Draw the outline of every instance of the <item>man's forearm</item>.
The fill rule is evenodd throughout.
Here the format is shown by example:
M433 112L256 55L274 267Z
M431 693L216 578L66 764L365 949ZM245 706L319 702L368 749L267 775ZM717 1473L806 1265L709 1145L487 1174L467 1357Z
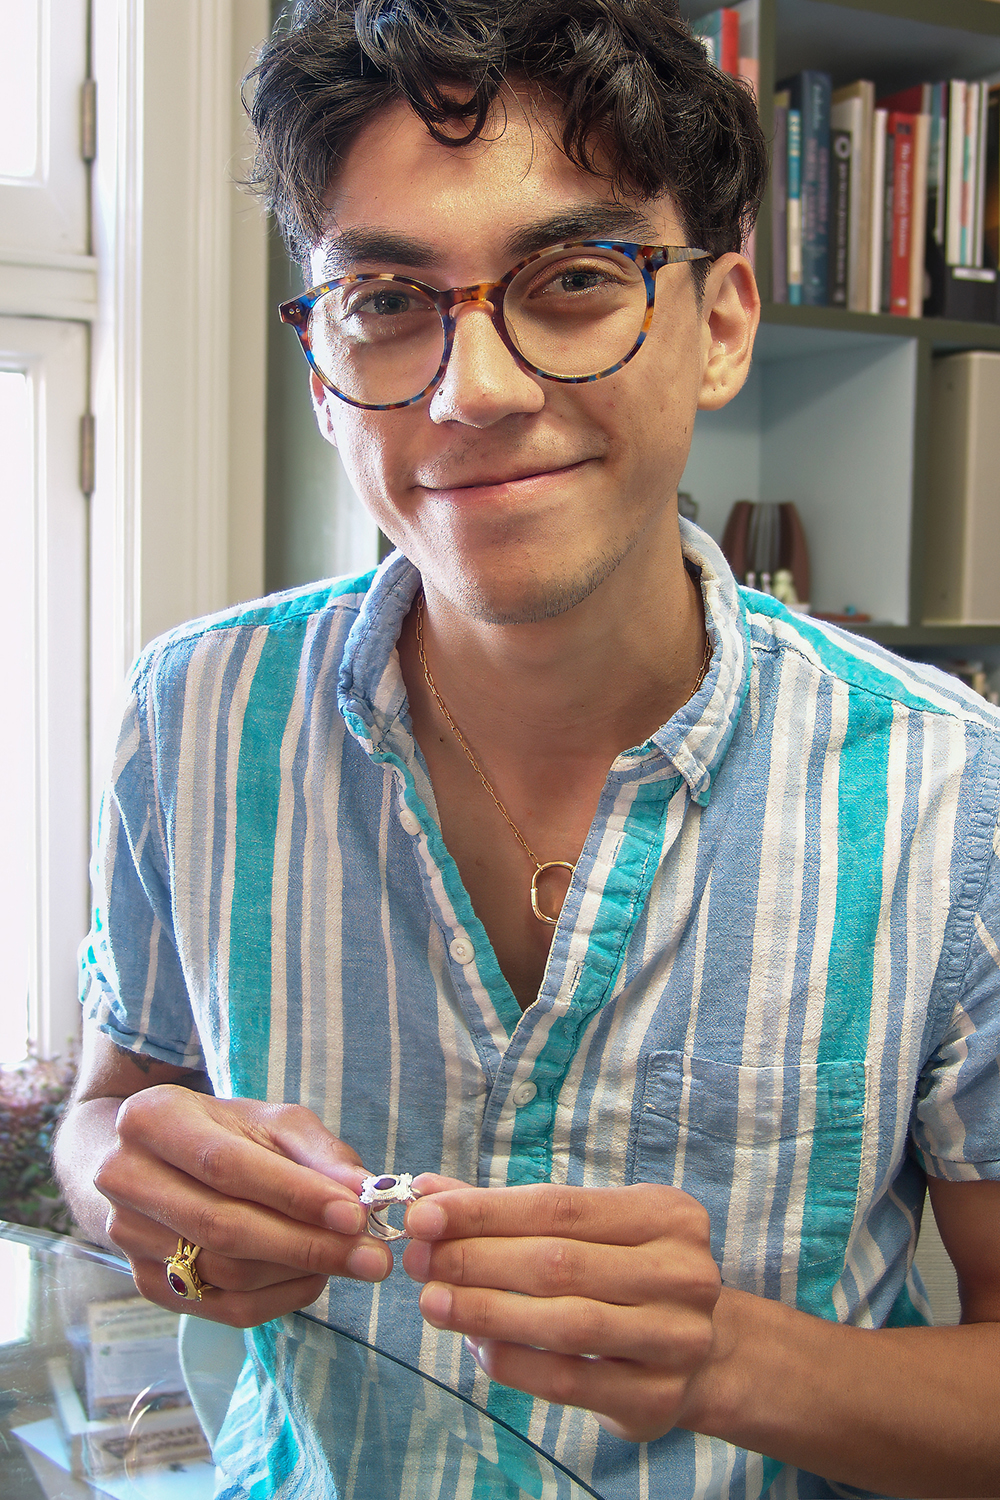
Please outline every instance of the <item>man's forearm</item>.
M716 1347L709 1363L695 1381L682 1425L785 1461L829 1479L885 1494L907 1498L1000 1496L1000 1324L978 1323L957 1327L868 1330L842 1326L745 1293L724 1289L715 1313Z

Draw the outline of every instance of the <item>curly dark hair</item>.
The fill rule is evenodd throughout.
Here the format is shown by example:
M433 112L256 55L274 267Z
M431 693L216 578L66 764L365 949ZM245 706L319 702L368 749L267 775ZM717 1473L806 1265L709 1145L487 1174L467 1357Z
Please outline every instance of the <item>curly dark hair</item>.
M259 144L250 183L276 216L292 254L302 262L324 233L324 199L333 175L355 136L372 115L392 101L406 99L434 138L449 146L468 144L482 132L505 78L537 84L563 102L563 148L570 161L642 199L670 192L691 243L718 255L741 248L756 216L766 177L766 147L749 86L720 73L679 16L676 0L442 0L297 0L280 19L246 82L255 84L250 112Z

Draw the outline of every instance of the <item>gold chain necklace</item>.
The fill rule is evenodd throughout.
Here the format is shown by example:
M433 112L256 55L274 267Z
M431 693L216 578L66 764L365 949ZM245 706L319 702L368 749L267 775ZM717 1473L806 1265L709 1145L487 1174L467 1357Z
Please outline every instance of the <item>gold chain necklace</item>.
M533 913L538 920L549 925L557 926L558 918L550 916L541 909L538 899L538 881L547 870L563 868L573 872L576 864L560 860L541 862L530 847L486 776L461 730L450 713L432 677L426 655L423 634L424 595L422 590L417 598L416 632L419 658L425 681L441 712L470 764L519 843L535 866L530 888L530 896ZM690 696L694 696L702 686L710 664L712 652L707 631L705 649L698 677Z

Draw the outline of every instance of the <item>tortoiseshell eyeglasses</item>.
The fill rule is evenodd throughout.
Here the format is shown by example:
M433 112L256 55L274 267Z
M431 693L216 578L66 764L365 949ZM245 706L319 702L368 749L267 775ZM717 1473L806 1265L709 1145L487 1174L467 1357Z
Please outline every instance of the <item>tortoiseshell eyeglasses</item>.
M566 383L592 382L614 373L632 359L642 345L653 316L657 270L668 265L713 258L709 252L694 248L593 240L553 246L529 256L510 269L500 281L444 290L395 274L356 273L324 283L279 306L281 319L295 328L310 366L325 386L346 403L366 409L387 410L413 405L433 390L444 376L453 343L456 311L467 302L486 308L501 339L521 367L543 379Z

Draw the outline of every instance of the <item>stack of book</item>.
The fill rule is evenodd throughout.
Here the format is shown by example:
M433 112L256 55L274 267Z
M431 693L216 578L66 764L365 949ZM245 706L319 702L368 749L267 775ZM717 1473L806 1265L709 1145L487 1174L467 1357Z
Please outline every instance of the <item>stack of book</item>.
M743 80L750 86L755 98L759 100L759 64L760 0L739 0L736 4L715 9L691 24L692 33L701 39L710 58L721 71ZM755 258L755 231L751 230L744 249L752 264Z
M720 70L734 77L745 78L757 95L759 76L759 0L739 0L739 3L714 10L692 23L692 32L702 40L710 58Z
M878 100L873 82L864 79L833 91L828 73L807 70L782 84L775 96L773 160L773 300L915 317L927 312L995 320L1000 179L1000 84L988 80L927 83Z

